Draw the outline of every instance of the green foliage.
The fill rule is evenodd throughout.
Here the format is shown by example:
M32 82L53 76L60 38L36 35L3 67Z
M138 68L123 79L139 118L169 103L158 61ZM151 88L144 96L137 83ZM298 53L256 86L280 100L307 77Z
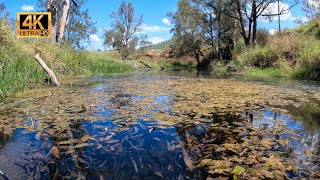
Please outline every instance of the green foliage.
M171 44L171 40L166 40L168 41L165 41L155 44L150 47L150 49L161 50L171 49L170 48Z
M145 36L139 37L135 34L141 31L141 27L143 23L142 15L136 19L135 14L135 10L131 2L126 3L123 0L118 10L119 11L112 12L111 17L114 20L111 25L112 29L105 31L105 40L104 44L114 49L118 50L121 54L123 59L127 59L130 53L134 51L136 47L139 43L143 46L149 42L146 41L147 37Z
M315 19L311 21L307 24L302 25L297 28L290 30L289 31L289 32L293 32L298 33L305 36L311 37L315 37L315 38L320 40L320 21L319 19Z
M176 57L180 57L187 54L193 54L200 64L201 48L205 43L206 40L205 35L205 31L203 28L204 24L203 21L204 15L198 10L196 8L190 1L186 0L180 0L178 3L178 9L175 13L171 13L170 16L173 24L175 25L173 30L174 36L172 39L172 48Z
M280 77L285 76L287 75L283 69L279 68L272 67L270 68L261 69L257 68L251 68L246 70L245 73L247 75L253 76L257 76L274 77Z
M90 43L90 34L92 34L96 33L96 28L94 23L89 15L89 13L88 9L82 10L87 0L77 0L77 7L75 7L74 3L71 3L70 13L68 24L66 27L65 34L63 38L63 43L67 46L71 46L78 49L83 49L86 45Z
M276 55L272 52L271 48L270 48L266 46L262 47L263 46L257 46L257 47L249 49L245 52L241 54L238 56L237 57L236 61L238 61L241 66L245 66L254 67L264 68L271 67L275 61L276 59Z
M298 61L293 73L293 76L297 78L320 79L320 42L318 41L313 41L309 39L307 45L300 49L299 52L299 56Z

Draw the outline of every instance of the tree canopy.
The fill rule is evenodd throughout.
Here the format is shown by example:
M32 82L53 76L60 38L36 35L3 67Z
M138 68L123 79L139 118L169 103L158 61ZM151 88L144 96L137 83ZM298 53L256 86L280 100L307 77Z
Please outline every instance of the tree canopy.
M144 45L146 42L146 36L138 37L138 33L142 31L141 27L143 23L143 19L142 15L138 17L136 17L134 8L131 2L126 3L123 0L118 10L111 13L110 17L113 19L110 30L106 30L105 35L105 45L112 48L117 50L121 53L122 59L127 59L130 52L134 51L138 44Z

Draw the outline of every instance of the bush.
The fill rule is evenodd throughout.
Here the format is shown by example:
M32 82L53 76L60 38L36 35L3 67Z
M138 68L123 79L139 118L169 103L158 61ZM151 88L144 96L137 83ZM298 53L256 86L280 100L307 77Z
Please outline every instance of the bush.
M299 53L299 56L297 64L294 70L294 77L298 78L319 79L320 79L320 42L315 40L310 39L306 39L305 42L306 42L305 46L300 49L298 53Z
M257 32L257 38L256 40L258 45L263 45L261 46L267 45L269 36L269 32L265 29L259 29Z
M273 51L277 57L277 59L282 59L286 60L293 66L295 65L299 50L300 49L302 44L300 36L297 35L292 33L287 33L275 36L274 35L271 39L270 37L269 43L271 48L272 53Z
M277 59L276 55L275 55L269 47L265 46L265 47L258 46L252 49L249 49L245 52L241 54L237 57L237 60L241 66L247 66L263 68L271 67L273 64Z

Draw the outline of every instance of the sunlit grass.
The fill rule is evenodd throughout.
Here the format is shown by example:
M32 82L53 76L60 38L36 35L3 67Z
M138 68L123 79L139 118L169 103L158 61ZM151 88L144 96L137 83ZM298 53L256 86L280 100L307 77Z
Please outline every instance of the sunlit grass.
M86 75L92 75L129 72L133 70L134 68L122 62L102 54L83 51L76 51L70 48L62 47L50 44L45 41L29 41L18 39L16 39L9 28L2 28L0 36L0 98L3 98L13 94L18 91L26 89L45 82L47 76L43 69L36 62L33 57L35 51L39 51L42 58L49 67L55 72L59 79L62 79L67 76Z

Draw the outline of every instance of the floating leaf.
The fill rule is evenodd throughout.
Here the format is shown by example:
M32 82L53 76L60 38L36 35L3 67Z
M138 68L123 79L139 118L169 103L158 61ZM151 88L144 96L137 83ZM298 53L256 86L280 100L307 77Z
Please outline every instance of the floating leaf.
M96 140L96 139L89 136L90 135L86 135L81 138L81 142L83 142L83 143L88 141L89 140Z
M242 172L246 169L240 166L236 166L233 170L232 173L237 174L243 173Z
M205 166L206 164L212 161L212 159L203 159L198 166L201 167Z
M38 132L35 136L36 139L39 140L40 140L41 132Z
M52 153L54 157L59 158L60 158L60 153L59 149L55 146L54 145L51 149L51 153Z
M227 150L223 147L219 147L215 149L215 152L218 153L224 151L225 151Z
M86 147L91 145L87 143L82 143L80 144L79 144L73 147L73 148L78 149L76 148L81 148Z
M311 157L313 153L311 153L313 152L309 150L305 150L305 154L309 157Z
M136 173L138 173L138 168L136 163L134 159L130 156L132 163L134 167Z
M163 176L161 172L159 171L155 171L154 174L162 178L163 178Z

